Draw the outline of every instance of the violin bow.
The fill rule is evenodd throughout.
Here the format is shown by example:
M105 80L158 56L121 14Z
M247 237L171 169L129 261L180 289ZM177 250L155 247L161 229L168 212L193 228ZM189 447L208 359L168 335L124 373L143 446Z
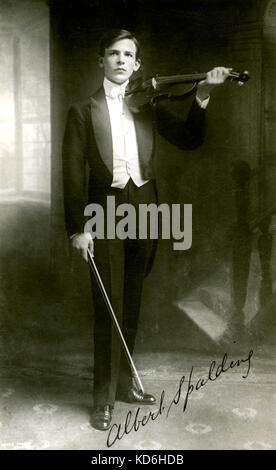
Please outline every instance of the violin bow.
M134 363L128 348L120 327L112 306L103 283L94 260L94 258L89 248L87 252L88 254L88 260L90 268L95 278L102 295L108 311L115 327L115 329L118 335L125 354L133 375L133 377L137 386L138 390L144 394L144 388L141 381Z

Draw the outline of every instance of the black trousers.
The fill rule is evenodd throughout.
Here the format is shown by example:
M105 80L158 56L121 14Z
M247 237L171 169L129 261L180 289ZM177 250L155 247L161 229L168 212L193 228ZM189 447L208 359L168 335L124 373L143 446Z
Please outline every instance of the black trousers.
M128 239L122 240L117 237L113 239L94 239L94 250L95 261L106 289L130 352L133 353L138 324L143 282L145 276L149 271L153 261L156 248L157 241L149 239ZM121 348L119 340L98 287L92 275L91 276L92 291L94 306L94 405L101 405L108 404L113 406L116 398L116 391L125 390L132 385L132 376L130 367ZM148 204L157 202L155 185L152 180L139 188L130 180L123 190L111 188L105 197L112 194L115 198L115 205L126 203L133 205L138 215L139 204ZM137 217L136 223L137 235L139 231L139 221Z

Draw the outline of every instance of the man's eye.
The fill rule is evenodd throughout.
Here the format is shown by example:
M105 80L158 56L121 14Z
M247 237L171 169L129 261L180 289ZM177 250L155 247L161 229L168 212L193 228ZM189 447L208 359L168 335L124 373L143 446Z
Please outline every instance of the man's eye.
M124 54L129 57L133 57L133 54L129 53Z

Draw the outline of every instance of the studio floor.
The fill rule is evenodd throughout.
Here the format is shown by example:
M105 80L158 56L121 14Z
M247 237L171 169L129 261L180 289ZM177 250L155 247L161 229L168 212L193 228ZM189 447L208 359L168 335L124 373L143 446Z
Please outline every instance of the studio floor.
M259 344L251 345L249 339L231 351L218 350L206 353L191 350L142 352L137 350L134 358L145 389L157 397L156 405L142 407L137 415L137 406L117 402L114 411L112 430L108 433L95 430L90 426L90 416L93 403L92 399L93 375L91 349L81 337L65 334L61 337L32 334L30 328L20 342L16 336L7 338L8 331L1 327L2 340L0 370L1 383L0 388L0 449L61 450L104 449L117 450L132 449L136 450L173 449L183 450L196 449L232 449L259 450L275 449L276 401L275 349L273 336L267 339L266 345ZM225 353L224 371L215 379L206 381L212 361L216 361L211 375L213 379ZM183 408L189 387L190 392L185 412ZM125 433L125 421L129 410L129 424ZM196 390L199 379L207 382ZM232 361L241 361L232 367L228 368ZM131 430L136 414L136 429ZM115 439L119 428L121 440ZM144 416L143 425L138 423Z

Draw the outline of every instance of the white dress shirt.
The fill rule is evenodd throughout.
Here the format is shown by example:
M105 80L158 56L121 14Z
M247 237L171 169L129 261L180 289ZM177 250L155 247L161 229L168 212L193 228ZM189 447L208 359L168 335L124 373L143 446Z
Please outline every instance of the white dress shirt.
M111 186L123 189L131 177L136 186L140 187L146 183L149 179L145 180L142 176L139 161L138 149L136 135L134 120L131 112L123 100L125 91L128 81L122 85L118 85L104 78L103 85L106 97L109 113L111 125L113 149L113 180Z

